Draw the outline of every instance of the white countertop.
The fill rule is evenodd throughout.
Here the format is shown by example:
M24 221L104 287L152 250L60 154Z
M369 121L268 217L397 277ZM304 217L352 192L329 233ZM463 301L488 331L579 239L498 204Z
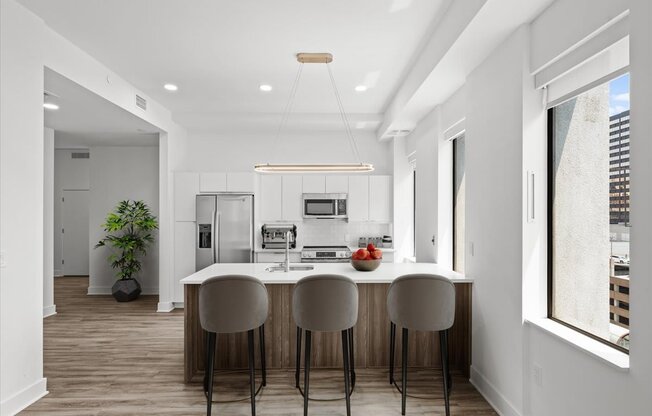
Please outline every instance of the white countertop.
M390 283L396 278L402 275L416 273L437 274L448 278L457 283L472 283L473 280L464 275L450 270L433 263L382 263L374 272L358 272L348 263L315 263L313 270L306 271L280 272L269 272L265 270L269 266L278 264L262 263L216 263L188 276L181 280L181 284L201 284L205 279L215 276L234 274L248 275L256 277L266 284L292 284L306 276L317 274L335 274L348 276L358 283ZM308 262L295 265L308 265Z
M258 246L253 252L260 253L284 253L286 249L280 249L276 248L270 249L264 249ZM391 253L395 252L395 248L386 248L380 247L378 248L384 252ZM303 247L298 247L290 250L290 252L301 252ZM351 251L354 252L360 248L356 246L348 246Z

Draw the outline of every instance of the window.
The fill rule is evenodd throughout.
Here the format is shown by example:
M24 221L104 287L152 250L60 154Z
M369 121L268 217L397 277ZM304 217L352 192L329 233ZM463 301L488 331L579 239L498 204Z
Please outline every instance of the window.
M464 273L465 255L465 179L465 138L463 135L454 139L453 144L453 269L460 273Z
M629 349L629 238L631 226L629 218L630 206L629 167L629 75L625 74L602 85L595 87L551 108L548 113L549 159L549 203L548 270L549 274L548 311L549 317L624 351Z

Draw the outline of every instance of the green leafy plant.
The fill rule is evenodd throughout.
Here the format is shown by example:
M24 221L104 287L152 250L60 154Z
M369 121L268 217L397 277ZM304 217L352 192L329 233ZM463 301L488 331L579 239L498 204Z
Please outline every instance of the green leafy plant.
M145 202L125 200L120 202L113 211L107 215L106 222L102 225L107 235L96 244L95 248L107 246L111 246L113 253L107 258L113 268L118 270L116 275L118 279L131 279L142 267L140 258L146 255L148 246L154 241L153 230L158 229L158 223Z

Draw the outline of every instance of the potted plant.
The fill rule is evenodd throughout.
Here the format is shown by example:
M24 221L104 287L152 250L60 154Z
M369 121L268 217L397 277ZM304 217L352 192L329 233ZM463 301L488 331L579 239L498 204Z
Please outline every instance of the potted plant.
M120 202L113 211L108 214L103 227L108 234L96 244L95 248L107 246L111 247L113 252L109 255L108 260L112 268L117 270L116 275L118 279L112 288L112 294L117 301L124 302L136 299L141 292L141 287L135 276L141 269L141 258L147 254L147 248L154 240L152 232L158 228L157 218L152 214L146 202L126 200Z

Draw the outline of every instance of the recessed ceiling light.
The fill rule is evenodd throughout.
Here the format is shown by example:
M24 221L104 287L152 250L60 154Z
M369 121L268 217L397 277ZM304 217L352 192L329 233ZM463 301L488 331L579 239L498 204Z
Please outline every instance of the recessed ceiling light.
M172 84L168 83L164 85L164 88L169 91L176 91L178 90L178 86L174 84Z
M259 86L260 91L267 92L273 91L272 90L272 86L267 84L263 84Z
M355 87L355 91L358 92L363 92L367 90L368 88L367 86L363 85L359 85Z
M59 108L60 107L56 104L50 102L46 102L42 104L45 109L52 110L58 110Z

